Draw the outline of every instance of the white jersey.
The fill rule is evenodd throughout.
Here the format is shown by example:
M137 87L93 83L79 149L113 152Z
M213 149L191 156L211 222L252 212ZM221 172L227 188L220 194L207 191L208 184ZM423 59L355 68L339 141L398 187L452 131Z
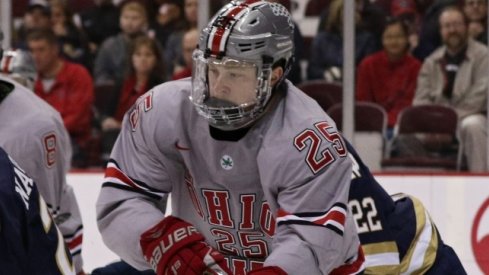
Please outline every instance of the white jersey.
M279 266L290 274L327 274L337 267L357 261L359 242L351 217L346 208L351 177L351 161L347 156L346 148L333 123L315 101L288 83L288 90L273 109L264 115L243 137L236 141L217 140L211 136L208 122L199 115L188 98L191 87L190 79L161 84L142 96L125 116L121 133L114 146L106 172L106 178L97 203L98 225L105 243L122 258L140 270L151 268L144 260L139 243L140 235L164 218L164 201L168 193L172 195L172 214L194 225L205 237L207 242L225 255L234 274L242 274L263 264Z
M66 173L70 167L71 151L70 139L58 112L28 89L6 77L0 76L0 81L9 83L13 89L0 103L0 146L11 156L15 159L36 182L39 192L45 200L55 221L63 235L73 257L76 272L82 269L81 247L83 230L81 218L77 202L72 189L66 182Z

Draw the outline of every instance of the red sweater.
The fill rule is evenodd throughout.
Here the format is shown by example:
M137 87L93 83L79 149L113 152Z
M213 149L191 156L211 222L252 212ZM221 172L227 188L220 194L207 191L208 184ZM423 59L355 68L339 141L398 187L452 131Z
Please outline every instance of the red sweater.
M189 68L187 67L178 72L173 74L172 79L172 80L176 80L192 76L192 68Z
M36 80L34 88L35 93L56 109L60 114L71 137L75 139L77 143L82 144L88 140L91 134L92 106L94 99L93 83L92 78L87 70L83 66L73 63L67 61L63 61L63 66L55 79L55 83L49 91L44 91L40 75Z
M147 91L147 83L138 90L136 90L136 77L133 75L127 77L124 81L120 96L119 101L114 117L118 121L122 122L124 115L131 106L135 103L137 99Z
M403 108L411 105L414 95L418 73L422 63L410 55L405 56L396 62L389 61L385 51L381 51L368 56L364 59L359 66L357 75L356 96L357 100L374 102L384 107L388 115L388 127L394 127L399 113Z

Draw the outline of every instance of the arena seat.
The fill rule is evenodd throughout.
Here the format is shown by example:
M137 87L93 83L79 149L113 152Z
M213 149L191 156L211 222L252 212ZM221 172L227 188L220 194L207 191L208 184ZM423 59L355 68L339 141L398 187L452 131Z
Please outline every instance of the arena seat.
M461 146L453 142L455 140L458 120L457 114L453 108L440 105L430 105L425 105L411 106L406 108L399 113L398 121L394 129L394 135L388 146L384 160L382 162L383 169L396 170L407 168L412 168L418 170L461 170L462 155ZM427 153L418 155L414 149L412 154L391 155L396 142L403 140L403 136L408 138L415 143L405 145L415 147L419 145L426 149ZM412 136L418 137L413 141Z
M377 103L360 101L355 103L354 113L355 119L355 134L352 141L351 141L364 162L368 166L370 170L377 171L381 170L381 163L383 158L386 141L387 121L387 114L384 108ZM343 124L343 108L342 103L337 103L327 110L328 115L336 122L338 128L341 132Z
M335 104L342 102L342 97L343 89L341 84L328 82L324 80L312 80L308 81L305 81L299 84L297 87L309 96L316 100L322 108L326 111Z

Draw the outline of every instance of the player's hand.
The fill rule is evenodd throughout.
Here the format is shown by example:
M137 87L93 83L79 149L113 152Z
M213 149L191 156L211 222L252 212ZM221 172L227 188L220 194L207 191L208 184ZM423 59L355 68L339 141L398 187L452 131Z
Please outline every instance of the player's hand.
M287 275L287 274L284 270L277 266L268 266L258 269L256 269L248 273L248 275Z
M208 274L223 275L232 274L227 266L223 255L206 243L203 235L198 232L194 226L176 217L170 216L165 218L155 226L143 233L140 239L140 244L146 261L151 265L153 269L158 275L167 274L183 274L194 275Z
M101 124L102 130L106 130L119 129L121 128L121 123L114 118L112 117L108 117L104 119Z
M324 79L328 82L341 82L342 78L342 72L340 68L335 66L333 66L329 68L324 72Z

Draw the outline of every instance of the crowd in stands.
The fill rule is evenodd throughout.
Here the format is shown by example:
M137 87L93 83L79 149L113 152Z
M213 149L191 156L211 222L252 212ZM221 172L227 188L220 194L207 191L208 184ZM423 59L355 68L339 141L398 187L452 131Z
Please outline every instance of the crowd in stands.
M75 150L73 165L77 167L102 166L107 159L120 127L123 115L141 94L159 83L191 76L191 56L198 39L197 20L199 0L95 0L78 11L71 7L80 7L75 0L47 0L43 1L29 1L22 13L22 24L14 32L14 47L30 51L35 61L37 76L34 86L35 93L55 107L61 114L70 133ZM487 0L355 0L355 28L356 100L374 102L384 107L388 115L388 139L392 136L400 112L406 107L415 104L440 104L454 108L459 116L459 133L455 141L462 145L469 171L487 171L487 156L485 149L487 111L486 106L488 79L487 20ZM319 23L315 37L303 37L300 27L296 22L296 60L289 78L295 84L312 80L321 80L341 83L343 60L343 0L307 0L321 8L314 11ZM227 0L212 0L210 10L211 15ZM292 10L297 3L289 0L276 0Z

